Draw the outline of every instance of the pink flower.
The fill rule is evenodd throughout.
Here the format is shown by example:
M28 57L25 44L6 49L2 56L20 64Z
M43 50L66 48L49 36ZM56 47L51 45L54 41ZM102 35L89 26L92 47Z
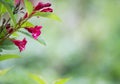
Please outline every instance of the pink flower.
M12 40L13 43L19 48L20 52L24 50L27 42L25 38L21 41L19 40Z
M49 8L51 5L51 3L44 3L40 2L35 6L34 11L42 10L40 11L43 12L53 12L52 8ZM44 7L45 9L43 9ZM46 7L47 7L47 8L46 8Z
M50 7L52 5L49 3L45 3L45 4L41 2L40 2L36 5L38 6L35 6L34 10L36 11L41 9L45 7Z
M42 26L35 26L34 28L32 27L28 28L24 28L29 32L32 33L32 37L35 39L37 39L40 34L41 34L41 30Z

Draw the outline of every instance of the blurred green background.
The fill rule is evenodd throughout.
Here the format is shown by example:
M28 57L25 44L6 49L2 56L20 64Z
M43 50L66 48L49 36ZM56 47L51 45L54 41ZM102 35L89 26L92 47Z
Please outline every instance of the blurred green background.
M27 47L26 45L26 50L21 53L20 54L18 50L12 52L18 53L23 57L19 59L14 59L1 62L0 64L0 68L2 69L12 67L14 68L5 75L0 77L0 84L37 84L28 77L26 73L33 73L37 74L41 76L46 80L47 80L49 84L52 84L52 81L61 78L67 78L71 77L72 79L66 84L120 84L120 10L120 0L51 0L51 1L53 5L54 11L62 20L62 22L59 22L52 20L40 17L39 19L34 19L30 20L35 23L34 24L43 26L42 33L41 37L46 41L47 45L45 46L39 45L39 43L33 40L28 37L29 41Z

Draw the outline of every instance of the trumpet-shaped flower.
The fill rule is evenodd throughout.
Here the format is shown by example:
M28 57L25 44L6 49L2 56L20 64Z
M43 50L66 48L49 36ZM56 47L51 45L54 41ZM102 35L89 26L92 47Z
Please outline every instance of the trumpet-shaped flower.
M41 34L41 30L42 26L34 26L36 27L25 28L28 32L32 33L32 37L35 39L37 39L40 34Z
M40 2L35 6L34 10L36 11L46 7L50 7L52 5L49 3L45 3L45 4L41 2Z
M18 40L12 40L13 43L19 48L20 52L24 50L27 42L28 41L24 38L22 41Z

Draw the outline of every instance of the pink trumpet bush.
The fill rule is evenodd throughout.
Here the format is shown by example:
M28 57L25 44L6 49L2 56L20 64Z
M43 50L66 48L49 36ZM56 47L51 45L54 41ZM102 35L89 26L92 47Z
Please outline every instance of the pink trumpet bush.
M2 26L0 26L1 28L5 27L6 31L7 32L3 35L5 36L0 37L0 43L1 43L6 39L10 39L13 43L14 44L18 47L20 52L22 52L24 49L25 51L25 49L27 42L26 38L25 38L22 40L16 40L16 38L11 38L10 36L15 32L19 31L19 29L23 28L22 24L23 25L24 24L37 13L40 12L40 13L43 12L53 12L53 9L49 7L51 7L51 3L46 3L38 2L37 5L34 5L32 0L28 0L31 4L32 2L32 7L30 8L34 8L32 10L32 12L30 12L26 10L25 1L23 0L14 0L14 5L13 16L16 14L18 14L18 17L21 12L23 14L25 15L21 16L19 17L21 18L18 18L18 20L14 26L12 25L10 19L11 21L11 17L7 22L4 18L3 21L3 22ZM24 26L24 29L28 32L27 33L31 34L32 37L36 40L38 40L38 38L41 34L41 32L42 26L37 25L35 26ZM1 32L6 32L2 30L1 30Z

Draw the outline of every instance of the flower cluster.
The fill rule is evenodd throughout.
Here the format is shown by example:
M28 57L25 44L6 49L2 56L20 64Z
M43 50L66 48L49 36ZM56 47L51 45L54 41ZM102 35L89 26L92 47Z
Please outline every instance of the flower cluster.
M27 19L29 19L34 16L35 13L38 12L53 12L53 10L51 7L50 9L51 3L47 3L37 2L39 3L35 6L33 6L33 9L31 13L28 13L28 11L21 11L24 13L24 17L23 15L22 18L19 19L17 23L14 27L9 23L8 23L5 25L7 33L6 34L1 41L1 42L5 40L6 38L10 38L12 42L19 48L20 52L24 50L27 43L27 41L25 37L23 40L16 40L15 38L11 38L10 37L14 32L19 31L20 27L21 29L22 24L23 24L29 20ZM29 26L24 27L24 28L27 32L31 34L31 35L36 41L41 34L41 32L42 26L35 25L37 26L31 26L33 27ZM25 8L24 4L24 0L14 0L15 2L15 8L13 12L13 14L16 14L20 11ZM22 7L20 6L22 3L23 6Z

